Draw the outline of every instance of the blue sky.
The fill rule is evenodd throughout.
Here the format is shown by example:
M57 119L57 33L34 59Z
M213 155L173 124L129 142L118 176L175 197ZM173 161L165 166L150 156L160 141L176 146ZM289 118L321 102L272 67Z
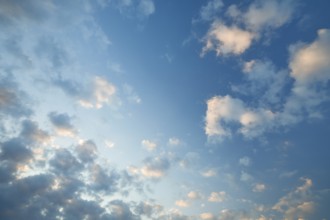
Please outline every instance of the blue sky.
M157 219L180 220L211 220L250 219L263 220L330 219L328 208L330 201L329 156L330 108L330 48L329 5L326 1L272 0L233 1L221 0L125 0L69 1L5 0L0 2L0 204L0 219L114 219L137 220Z

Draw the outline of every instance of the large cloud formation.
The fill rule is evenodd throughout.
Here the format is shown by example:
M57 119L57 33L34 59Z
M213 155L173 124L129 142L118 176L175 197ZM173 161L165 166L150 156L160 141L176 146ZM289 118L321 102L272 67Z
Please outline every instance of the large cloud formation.
M222 139L226 137L230 137L233 133L240 133L245 137L250 138L254 138L259 136L274 129L295 124L306 118L318 118L322 117L322 104L329 101L326 95L327 87L330 76L330 56L329 52L330 46L329 36L330 31L327 29L319 29L317 39L309 44L305 43L301 43L290 46L291 56L288 69L277 71L273 64L269 61L259 61L254 60L247 62L243 65L243 72L245 76L245 80L243 84L231 87L234 93L250 97L254 100L251 105L246 104L243 99L235 98L230 95L222 96L215 96L207 101L207 110L205 120L205 134L212 139ZM289 94L287 94L288 80L293 81ZM237 131L232 130L233 125L238 125Z

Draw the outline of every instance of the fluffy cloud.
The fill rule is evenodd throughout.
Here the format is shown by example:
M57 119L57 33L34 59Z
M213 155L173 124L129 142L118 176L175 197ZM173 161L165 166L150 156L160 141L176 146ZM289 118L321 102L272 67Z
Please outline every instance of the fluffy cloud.
M201 215L200 213L200 218L203 220L214 220L217 218L211 213L202 213Z
M0 157L1 161L0 166L0 219L53 219L54 215L64 219L126 219L137 220L141 218L135 212L136 205L121 200L107 199L102 196L121 192L125 188L135 187L136 180L130 175L127 182L127 175L111 168L102 166L97 162L96 147L92 141L86 141L73 148L71 147L49 148L44 147L42 153L46 160L40 161L37 159L40 152L35 150L41 149L40 142L43 141L46 133L41 130L35 122L24 120L21 125L21 132L15 137L9 139L1 137L0 142Z
M310 91L313 84L318 83L322 83L327 82L330 78L330 66L329 62L330 52L330 29L319 29L318 32L318 37L315 41L310 44L302 44L302 43L291 46L291 57L289 66L291 70L291 75L295 80L295 86L293 90L296 95L303 96Z
M187 198L191 200L195 200L200 199L204 196L200 195L202 194L196 191L191 191L187 194Z
M310 189L312 186L312 180L307 178L301 179L305 182L303 185L298 187L294 190L290 192L286 195L281 198L272 208L272 209L281 213L284 215L285 219L291 220L299 218L303 219L310 214L314 212L315 208L315 203L311 200L312 198L310 191Z
M201 171L201 175L208 178L211 177L217 176L217 170L215 169L210 169L206 170L202 172Z
M222 22L216 21L212 24L204 40L205 44L202 50L202 57L209 51L215 51L217 55L237 55L241 54L247 50L250 46L255 36L252 32L246 31L236 26L226 26Z
M180 207L184 207L183 208L190 206L189 205L188 201L184 200L177 200L176 202L175 200L175 205Z
M209 197L208 200L210 202L222 202L226 200L227 199L227 195L226 192L222 191L218 192L212 192Z
M259 183L257 185L256 183L252 190L254 192L262 192L266 190L266 185Z
M157 148L157 144L155 142L148 140L144 139L146 140L142 140L141 142L142 146L148 150L148 151L152 151L156 149Z
M292 0L266 0L262 1L258 0L252 3L249 7L247 11L239 14L241 17L242 21L249 29L256 30L271 28L277 28L282 26L286 23L290 21L294 13L294 9L296 8L296 1Z
M71 122L72 117L65 113L50 112L48 115L49 118L51 122L54 126L58 134L64 136L74 136L76 132L75 128L74 127Z
M231 129L227 125L237 123L241 126L239 130L244 136L249 138L258 136L263 133L266 128L270 126L276 115L271 110L265 109L259 109L251 110L245 106L245 104L240 99L236 99L231 97L227 95L223 97L221 96L216 96L212 98L207 101L207 109L205 121L205 132L209 138L220 138L220 140L225 137L230 137L232 133Z
M152 158L148 157L143 161L144 165L142 166L140 170L141 174L145 177L154 179L158 179L164 176L170 167L170 163L168 159L163 157L158 157Z
M282 26L290 21L294 13L294 9L296 5L294 0L270 0L262 1L256 0L250 4L246 11L241 11L237 5L232 5L228 7L226 14L230 19L230 25L225 25L223 22L225 19L215 15L223 6L222 1L210 1L207 5L202 7L201 14L202 20L211 20L212 22L210 29L204 38L204 46L202 50L202 56L209 51L216 51L217 56L224 55L239 55L245 52L252 45L253 41L259 40L265 31L271 30Z

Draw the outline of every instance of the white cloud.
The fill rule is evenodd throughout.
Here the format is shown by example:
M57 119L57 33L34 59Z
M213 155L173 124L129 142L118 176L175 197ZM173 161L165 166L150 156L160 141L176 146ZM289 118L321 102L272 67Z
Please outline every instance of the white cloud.
M248 109L240 99L236 99L231 97L227 95L223 97L221 96L216 96L212 98L207 101L207 107L205 128L205 132L209 138L222 140L222 138L231 136L232 132L229 125L235 123L239 123L241 126L239 132L248 138L252 138L257 136L263 133L267 128L271 126L275 116L273 112L267 109L258 109L252 110Z
M214 169L210 169L206 170L202 172L201 173L202 176L206 177L210 178L208 177L212 177L217 176L217 171Z
M282 26L290 21L293 15L294 10L296 6L295 0L268 0L262 1L256 0L250 4L246 11L241 11L237 5L233 5L229 6L225 14L231 18L230 25L226 25L219 20L224 20L224 19L216 15L223 5L222 1L210 1L206 6L202 7L201 14L202 20L211 20L212 24L204 40L205 45L203 47L201 55L205 55L208 51L216 51L217 56L224 55L239 55L245 52L252 45L253 41L258 41L265 31L274 29ZM214 2L217 2L216 7Z
M239 164L245 166L250 166L251 162L251 159L249 157L245 156L239 159Z
M227 129L222 126L223 123L231 120L237 120L244 111L244 103L238 99L234 99L229 96L225 96L223 97L219 96L215 96L207 101L207 109L205 121L206 121L205 129L205 133L209 136L218 136L222 137L231 136L231 131Z
M311 186L312 188L312 180L307 178L303 178L304 183L303 185L298 187L294 190L290 192L286 195L281 198L280 199L272 208L272 209L281 213L284 215L285 219L289 220L293 220L299 218L304 218L315 211L315 202L311 201L312 197L310 191Z
M168 159L160 157L157 157L153 158L146 158L143 163L145 164L141 167L140 172L144 177L155 179L158 179L164 176L170 167L170 163L168 160Z
M201 219L204 220L213 220L217 218L211 213L201 213L200 216Z
M189 203L187 201L183 200L177 200L175 203L175 205L180 207L184 207L184 208L189 206Z
M318 32L318 37L315 41L310 44L298 44L291 47L291 58L290 63L291 75L296 81L297 86L305 86L316 81L326 81L330 79L330 29L319 29ZM299 89L296 87L297 91Z
M232 26L227 26L223 24L223 23L219 21L215 21L211 26L204 40L205 46L203 47L201 55L204 56L207 52L215 50L217 56L224 55L238 55L243 53L251 46L252 42L255 37L253 33L242 29L234 25Z
M258 183L257 185L256 183L252 190L254 192L262 192L266 190L266 185L261 183Z
M294 0L265 0L261 1L257 0L251 4L246 12L240 15L243 23L249 28L257 31L261 29L270 28L277 28L282 26L286 23L290 21L293 15L296 5Z
M187 194L187 198L192 199L190 200L194 200L201 199L203 197L199 192L195 191L191 191Z
M148 150L148 151L152 151L156 149L157 148L157 144L155 142L145 139L141 141L142 146Z
M110 149L114 148L115 147L115 143L113 141L109 140L105 140L104 143L106 146L107 147Z
M227 199L227 195L225 191L222 191L218 192L212 192L209 197L208 200L210 202L222 202L226 200Z

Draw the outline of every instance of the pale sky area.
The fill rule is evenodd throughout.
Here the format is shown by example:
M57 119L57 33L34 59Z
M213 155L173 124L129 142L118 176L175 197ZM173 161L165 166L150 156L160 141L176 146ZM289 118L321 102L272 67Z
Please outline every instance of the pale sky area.
M330 12L330 2L323 0L306 1L300 0L98 0L0 0L0 220L38 219L99 220L330 220Z

